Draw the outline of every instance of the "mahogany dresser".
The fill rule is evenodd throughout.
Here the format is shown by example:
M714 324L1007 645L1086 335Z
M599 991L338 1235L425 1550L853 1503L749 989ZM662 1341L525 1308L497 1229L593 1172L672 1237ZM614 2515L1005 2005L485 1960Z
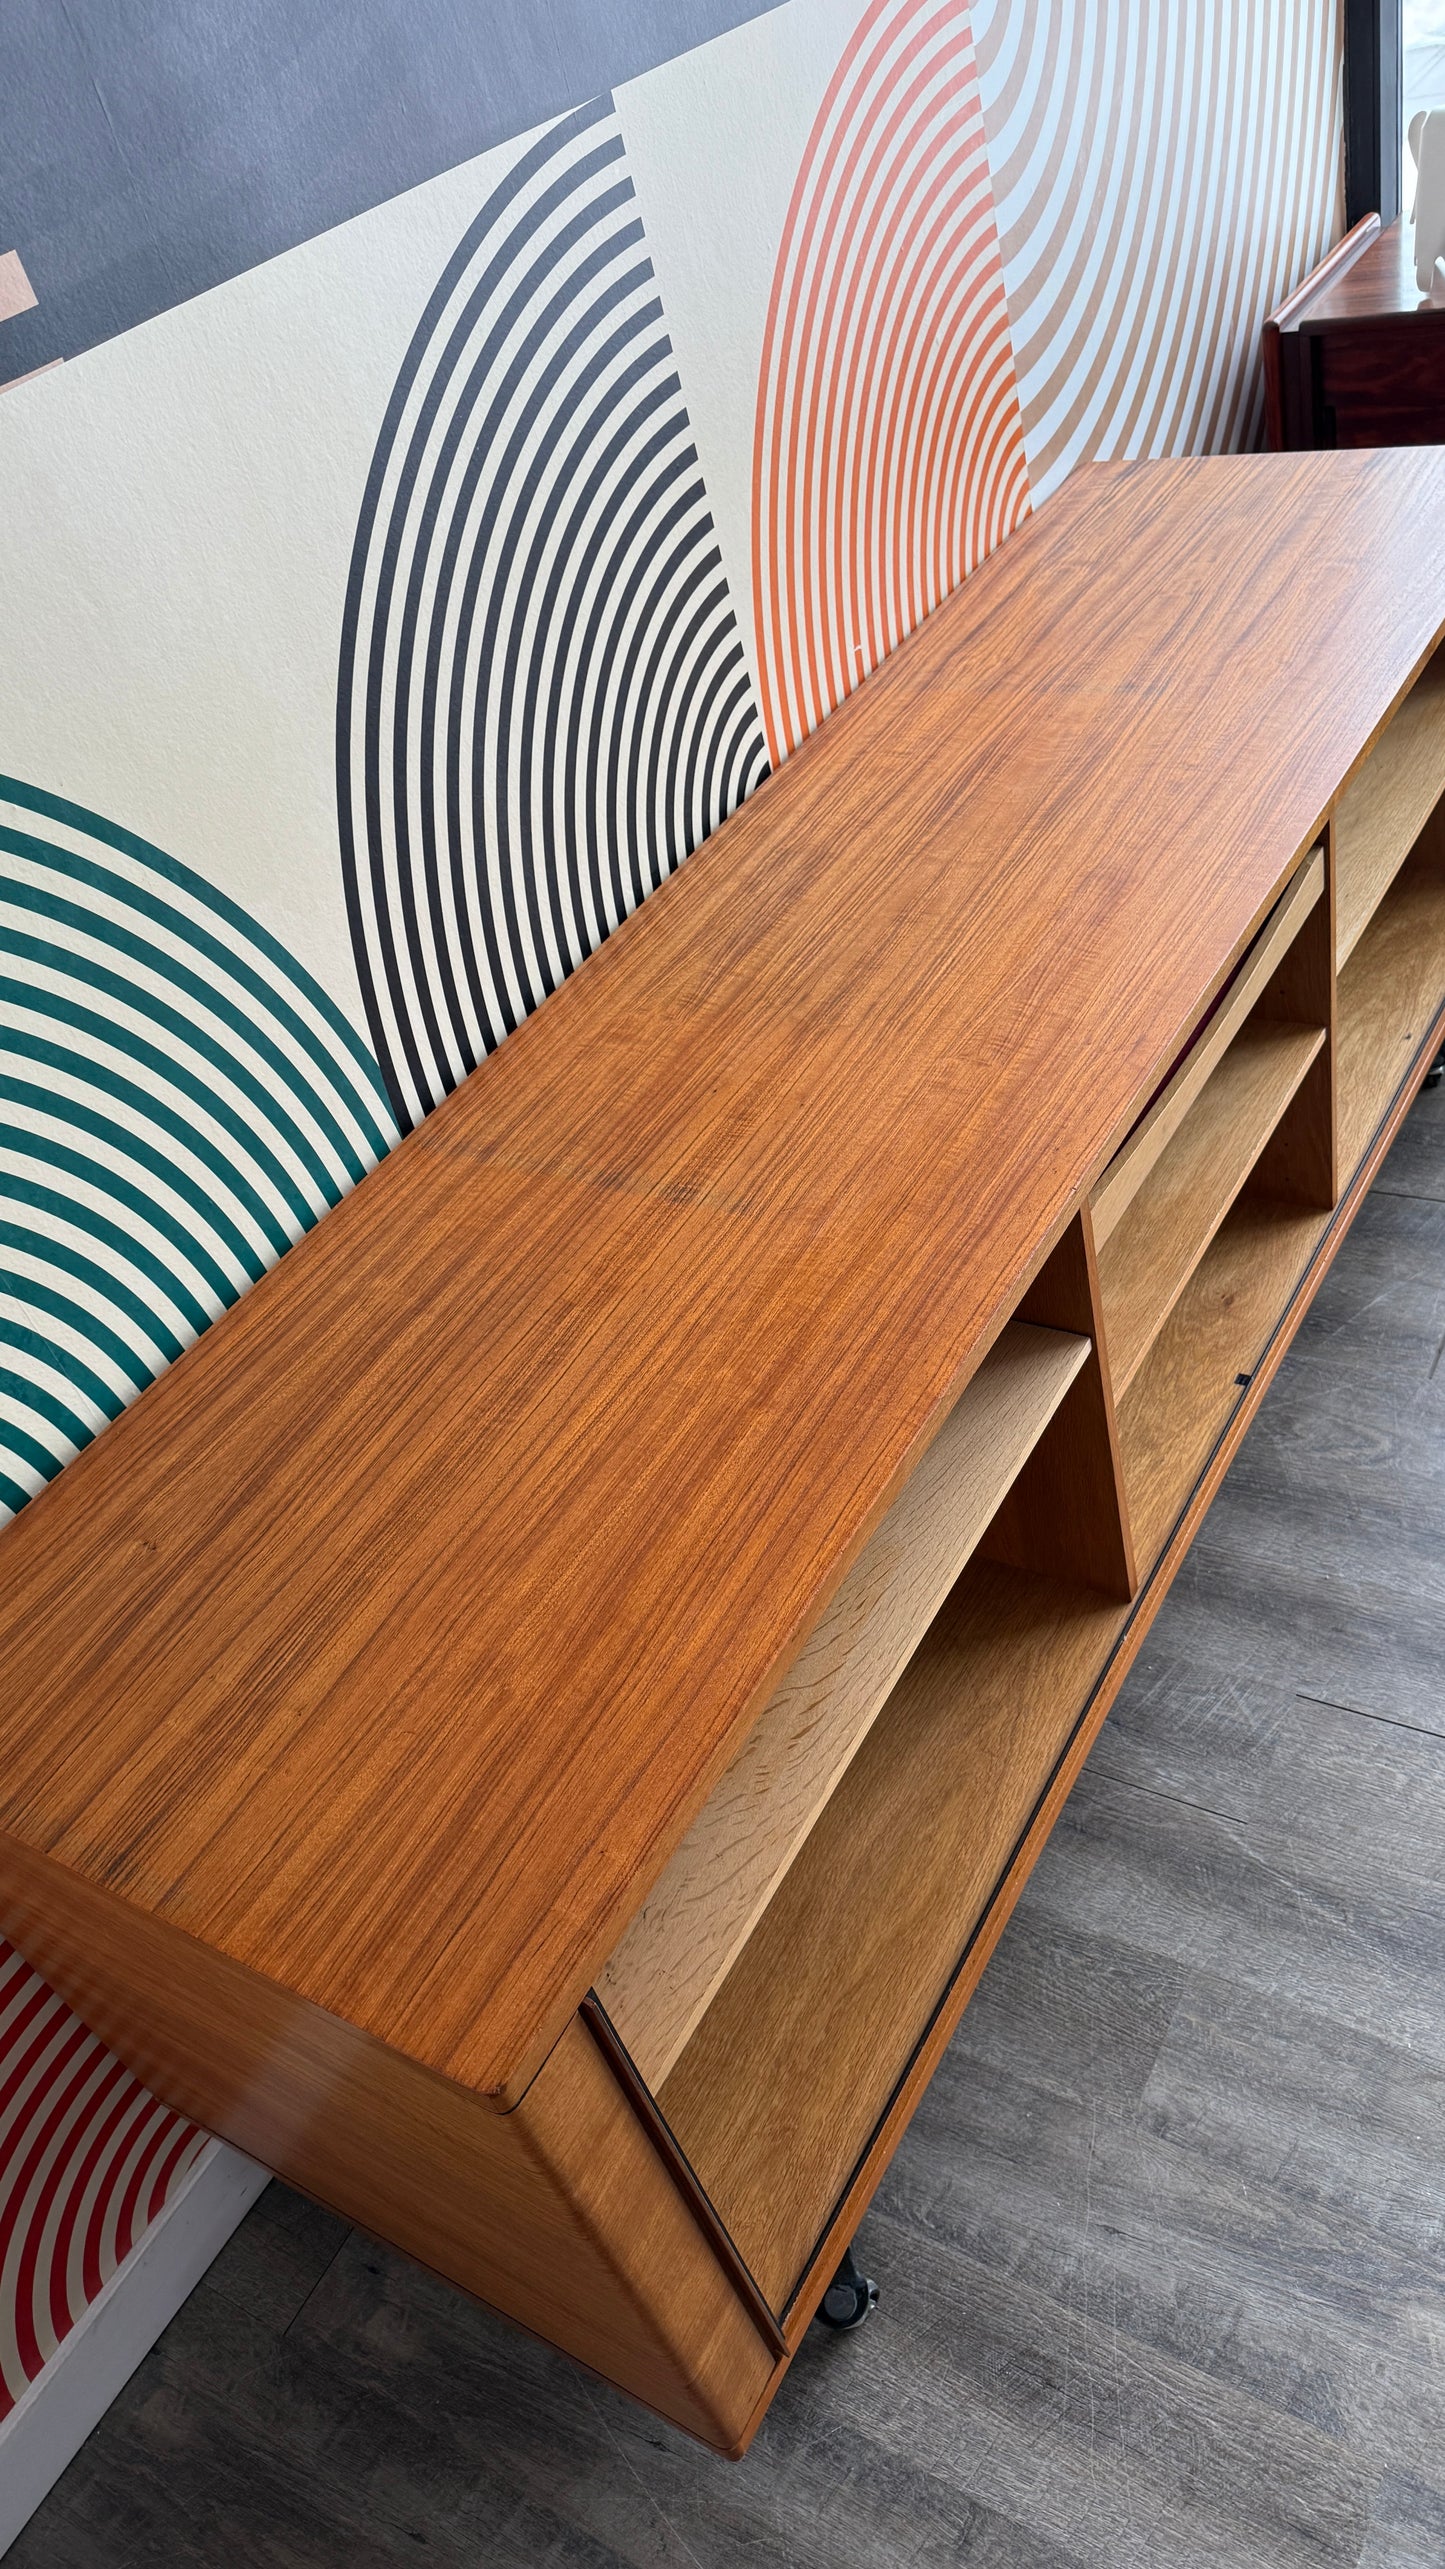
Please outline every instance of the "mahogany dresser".
M159 2095L728 2453L745 2449L958 2018L1227 1463L1441 1041L1445 967L1445 454L1419 448L1085 468L488 1061L18 1518L4 1540L0 1608L0 1925Z
M1413 230L1399 219L1382 230L1378 214L1363 219L1264 324L1263 336L1267 435L1273 449L1445 443L1445 311L1420 294L1416 281Z

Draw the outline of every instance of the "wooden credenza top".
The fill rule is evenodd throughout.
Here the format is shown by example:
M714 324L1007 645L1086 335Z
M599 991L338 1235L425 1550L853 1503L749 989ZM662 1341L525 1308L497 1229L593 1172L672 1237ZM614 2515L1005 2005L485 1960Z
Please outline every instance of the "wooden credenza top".
M0 1545L0 1830L504 2104L531 2074L1048 1245L1435 642L1445 584L1445 449L1089 467L912 639L606 947L17 1520Z
M1440 326L1441 314L1419 290L1415 270L1415 239L1413 227L1398 218L1375 235L1359 255L1330 274L1318 292L1299 302L1298 325L1306 330L1327 330L1343 324L1419 319L1431 328Z

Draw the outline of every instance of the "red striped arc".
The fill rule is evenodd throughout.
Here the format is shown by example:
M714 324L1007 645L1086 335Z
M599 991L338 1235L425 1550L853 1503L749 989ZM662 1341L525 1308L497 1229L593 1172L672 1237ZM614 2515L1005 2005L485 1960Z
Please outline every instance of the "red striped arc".
M776 263L760 368L754 440L753 561L755 625L769 746L775 764L1028 512L1028 476L971 35L961 0L871 0L831 80L802 156Z
M111 2276L207 2143L205 2134L151 2096L10 1947L0 1940L0 2417L8 2411Z
M12 2284L17 2342L26 2376L33 2376L49 2351L41 2342L40 2329L54 2296L45 2286L54 2270L51 2224L60 2192L70 2171L69 2145L86 2126L85 2108L94 2102L97 2085L105 2086L105 2058L101 2047L79 2022L74 2022L51 2063L30 2119L12 2176L7 2168L15 2249Z
M879 344L889 330L885 378L895 358L906 312L902 272L907 250L928 210L926 200L903 227L879 223L873 257L862 274L856 273L867 212L902 193L922 148L943 138L932 134L931 64L924 64L881 122L868 160L862 158L870 134L866 123L849 144L823 224L808 317L816 326L819 280L827 273L824 332L810 334L834 341L834 360L827 373L827 409L821 432L817 413L823 366L813 366L808 413L800 441L804 460L803 521L810 522L813 472L833 479L835 490L834 559L841 562L844 513L847 501L852 595L862 600L869 619L872 661L879 657L878 635L884 626L859 556L860 530L872 523L877 503L876 480L878 430L886 418L891 438L896 423L879 397ZM835 594L833 636L824 627L823 649L829 663L823 682L832 702L848 689L849 635L839 620L843 598ZM861 509L846 465L853 420L871 427L867 477ZM812 661L814 611L813 556L805 550L802 563L803 600L802 627L810 658L811 693L818 693L818 672ZM835 333L849 343L844 422L834 421L841 359ZM875 48L856 86L865 95L873 95L886 44ZM915 64L925 41L921 32L906 45L892 70Z

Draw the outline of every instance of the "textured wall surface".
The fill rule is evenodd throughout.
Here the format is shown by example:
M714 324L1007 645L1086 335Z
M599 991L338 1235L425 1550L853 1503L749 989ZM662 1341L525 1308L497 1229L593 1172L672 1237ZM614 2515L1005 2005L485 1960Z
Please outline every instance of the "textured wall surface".
M1081 458L1240 446L1256 429L1258 319L1333 238L1340 216L1339 60L1335 0L975 0L629 0L509 11L364 0L340 48L331 16L256 0L223 38L201 0L172 0L141 23L80 0L63 14L22 7L0 34L0 769L0 1518L18 1508L554 987ZM193 2142L11 1957L0 1979L0 2413L41 2363L185 2164Z

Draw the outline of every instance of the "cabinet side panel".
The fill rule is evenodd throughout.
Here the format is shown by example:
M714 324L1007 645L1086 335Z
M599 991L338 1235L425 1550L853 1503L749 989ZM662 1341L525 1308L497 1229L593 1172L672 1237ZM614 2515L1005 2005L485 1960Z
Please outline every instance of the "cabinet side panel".
M103 1891L13 1839L0 1842L0 1925L152 2090L326 2204L472 2292L714 2446L734 2447L774 2361L587 2032L574 2019L520 2106L510 2115Z

